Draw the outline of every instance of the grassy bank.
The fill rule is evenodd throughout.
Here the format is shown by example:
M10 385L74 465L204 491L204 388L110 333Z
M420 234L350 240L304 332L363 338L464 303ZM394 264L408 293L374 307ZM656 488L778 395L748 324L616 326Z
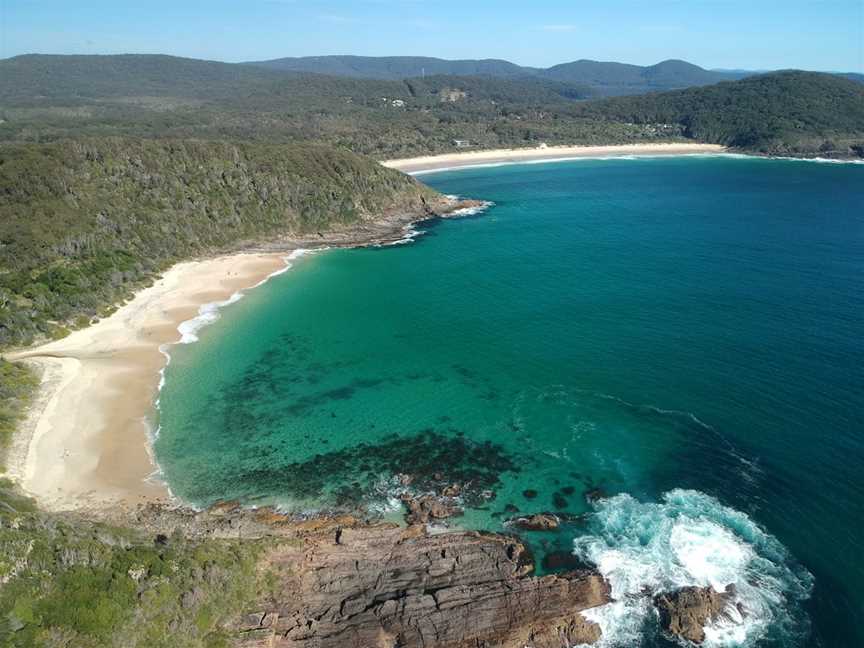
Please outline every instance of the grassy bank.
M230 626L256 599L267 591L267 577L257 569L258 559L272 540L185 539L181 533L155 537L105 524L40 512L31 501L19 495L8 482L0 480L0 646L23 648L87 647L92 648L193 648L231 645L232 632Z
M20 363L11 363L0 358L0 474L4 470L5 462L4 451L8 446L17 426L23 418L38 386L38 378L31 369Z

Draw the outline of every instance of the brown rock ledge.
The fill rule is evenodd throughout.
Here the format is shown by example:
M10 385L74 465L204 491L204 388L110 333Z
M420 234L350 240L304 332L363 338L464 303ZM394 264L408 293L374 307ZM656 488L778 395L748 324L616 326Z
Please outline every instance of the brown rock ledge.
M242 644L286 648L371 648L412 647L562 648L598 640L601 629L581 616L580 611L609 602L609 586L597 572L584 570L555 576L531 577L532 559L520 541L506 536L468 532L413 536L397 526L375 525L340 529L324 536L306 537L301 547L278 547L266 558L267 567L282 576L275 595L253 619L262 618L261 626L244 626L238 634Z
M137 528L163 536L251 538L269 536L275 541L258 566L277 578L271 594L239 618L226 623L238 646L261 648L562 648L581 643L594 643L600 636L600 628L579 613L610 601L610 587L599 573L585 568L536 578L531 553L517 538L505 535L462 531L430 534L422 523L404 528L394 524L363 522L349 515L296 519L269 509L236 509L234 503L224 503L204 512L153 505L138 508L131 517Z

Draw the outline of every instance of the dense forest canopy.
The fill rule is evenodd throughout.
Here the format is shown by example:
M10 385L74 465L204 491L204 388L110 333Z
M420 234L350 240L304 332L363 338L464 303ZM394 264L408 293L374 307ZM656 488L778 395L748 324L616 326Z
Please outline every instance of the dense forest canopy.
M0 304L0 346L27 343L38 337L62 334L64 322L87 323L173 262L189 257L234 248L243 243L291 233L300 234L347 225L388 210L419 210L437 194L411 178L348 152L311 145L279 146L210 142L97 139L38 145L19 144L0 147Z
M657 94L620 98L582 105L582 114L600 119L646 123L668 122L683 125L685 137L746 149L775 153L819 152L864 155L862 135L864 131L864 84L826 74L795 71L783 71L710 86Z
M604 144L697 139L763 152L808 155L857 155L864 130L861 109L864 85L837 75L802 72L773 73L707 86L706 71L683 61L668 61L647 68L583 60L530 75L504 74L495 63L438 66L448 70L469 70L476 75L428 74L414 78L374 79L309 73L273 66L239 65L162 56L33 56L0 60L0 141L49 141L64 138L115 135L154 138L188 138L291 143L313 141L382 158L451 151L457 138L479 148L533 146L540 144ZM645 82L660 88L672 84L700 86L673 91L602 99L604 83L636 92ZM373 64L394 66L394 70L413 70L419 61L374 59ZM365 65L369 60L323 58L329 61Z
M515 147L548 144L602 144L692 140L724 144L741 150L783 155L864 156L864 85L836 75L787 71L676 91L597 99L593 86L533 77L432 75L396 80L350 78L160 56L28 56L0 61L0 316L0 345L19 344L60 332L70 321L88 322L173 261L280 233L332 227L395 205L414 205L433 194L416 182L355 153L384 158L455 150L455 140L466 140L472 148ZM671 61L654 67L653 76L700 74L687 63ZM622 84L635 72L625 66L617 70Z

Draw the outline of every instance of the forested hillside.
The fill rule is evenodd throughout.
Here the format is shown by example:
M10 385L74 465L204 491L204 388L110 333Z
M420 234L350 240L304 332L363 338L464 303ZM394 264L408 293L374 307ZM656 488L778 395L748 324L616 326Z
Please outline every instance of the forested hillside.
M744 150L775 154L864 156L864 85L838 76L811 72L787 71L768 74L706 87L634 97L624 97L582 104L580 108L583 117L641 124L667 123L681 126L684 136L701 141L718 143Z
M540 77L548 79L581 84L591 88L599 95L628 95L707 85L739 78L747 75L727 72L710 71L682 60L667 60L651 66L640 66L620 63L580 60L574 62L557 65L540 72Z
M484 76L515 79L543 79L578 84L586 87L592 94L602 96L631 94L709 84L743 77L747 74L707 70L684 61L670 60L647 66L582 59L545 68L528 67L497 59L469 60L448 60L425 57L314 56L310 57L284 58L250 63L248 65L270 70L306 72L358 78L397 80L433 75L466 76Z
M259 598L267 596L273 577L257 566L266 550L292 540L264 539L214 539L185 538L182 533L157 536L142 529L140 524L126 529L70 515L58 515L39 511L34 502L23 496L6 478L0 480L0 645L12 648L198 648L233 645L236 634L229 626Z
M28 56L0 61L0 141L45 142L64 138L121 136L291 143L313 141L385 159L454 150L454 140L465 140L474 148L519 147L546 144L608 144L692 139L726 144L749 151L846 156L857 154L864 127L861 116L864 85L836 75L801 72L779 72L708 86L645 95L597 99L597 84L602 77L616 84L707 82L706 71L681 61L668 61L649 68L582 61L549 70L564 81L539 77L430 75L399 80L349 78L159 56Z
M281 234L315 232L352 223L393 210L422 212L438 195L413 179L348 152L311 145L293 146L234 144L213 142L100 139L37 145L5 145L0 151L0 346L30 343L36 336L62 334L65 323L77 319L82 326L173 262Z
M496 59L468 60L448 60L432 57L408 56L387 56L381 57L338 55L325 56L291 57L247 63L247 65L272 70L316 73L356 78L398 80L429 75L473 76L482 75L497 77L523 77L538 71L533 68L528 68L503 60Z
M264 70L249 67L161 56L105 56L91 57L27 56L0 61L0 141L48 141L61 138L115 135L154 138L192 138L278 142L316 141L383 158L451 150L455 139L467 140L477 147L536 145L540 140L554 143L627 141L657 135L649 129L575 120L570 117L578 100L592 95L589 89L575 84L537 79L441 76L392 81L372 80Z

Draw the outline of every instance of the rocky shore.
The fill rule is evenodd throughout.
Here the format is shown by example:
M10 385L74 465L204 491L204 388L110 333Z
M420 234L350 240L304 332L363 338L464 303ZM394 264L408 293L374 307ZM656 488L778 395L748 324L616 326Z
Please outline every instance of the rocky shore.
M534 575L534 558L525 542L514 535L440 529L449 517L459 515L460 485L452 484L434 493L402 495L407 526L365 520L349 515L300 519L268 509L247 509L228 501L201 512L158 504L139 507L130 523L154 535L157 542L169 542L168 538L273 538L272 546L260 560L259 568L273 577L270 593L229 626L236 645L251 648L431 647L562 648L598 642L602 628L581 613L612 602L610 585L597 570L566 560L558 561L559 573L540 576ZM690 587L675 591L644 595L651 597L663 633L695 646L705 640L704 626L721 618L734 592L719 593L710 588ZM542 512L519 520L558 519ZM546 528L545 524L513 525L517 528Z
M576 570L555 575L533 576L533 556L519 539L505 535L466 532L430 533L425 524L400 525L363 522L349 516L298 521L269 510L250 511L228 503L200 513L154 505L140 508L135 523L162 538L185 536L256 537L265 533L281 539L266 554L260 565L276 578L271 594L235 624L237 645L262 647L369 647L478 646L558 648L597 641L601 629L579 613L610 601L609 587L600 574L592 570Z
M408 240L413 237L415 231L413 226L424 221L439 218L455 218L473 215L487 208L491 203L478 200L441 196L432 200L422 199L416 208L384 211L375 218L370 218L354 223L341 226L330 224L326 230L300 236L284 236L261 242L244 243L238 248L247 252L277 252L318 248L379 246L388 245Z

